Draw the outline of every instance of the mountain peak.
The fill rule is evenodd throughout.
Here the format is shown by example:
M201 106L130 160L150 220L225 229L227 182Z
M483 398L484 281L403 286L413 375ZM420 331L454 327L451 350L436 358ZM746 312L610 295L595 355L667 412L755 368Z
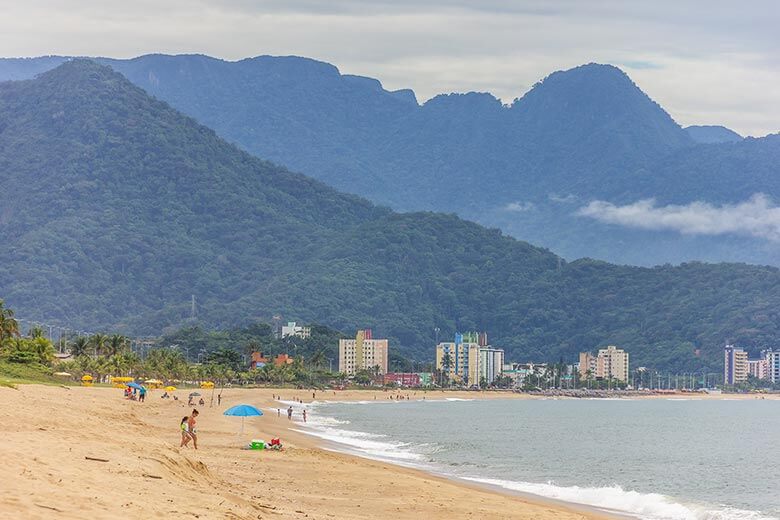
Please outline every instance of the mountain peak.
M663 108L646 95L621 69L612 65L590 63L567 70L554 72L538 83L522 97L513 103L512 110L518 117L525 128L561 142L571 139L576 141L589 140L594 149L607 149L623 142L629 151L640 143L649 145L645 152L650 155L691 144L691 139ZM597 145L599 135L604 142Z

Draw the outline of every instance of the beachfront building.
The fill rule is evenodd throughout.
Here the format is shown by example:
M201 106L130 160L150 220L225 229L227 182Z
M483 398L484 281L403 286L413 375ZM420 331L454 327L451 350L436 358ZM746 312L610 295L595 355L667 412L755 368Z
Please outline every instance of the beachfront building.
M730 385L746 382L748 374L748 353L741 348L734 347L733 345L726 345L724 352L724 380L725 384Z
M774 383L780 382L780 350L773 350L772 348L761 351L761 361L763 362L764 370L763 376L759 379L765 379Z
M522 387L527 383L531 385L536 385L540 381L542 376L547 370L547 363L511 363L504 365L502 375L509 377L512 382L512 387Z
M610 346L599 350L596 361L596 378L605 379L613 379L625 382L628 382L629 370L629 354L623 350L619 349L615 346Z
M456 334L453 342L441 342L436 347L436 366L437 370L443 373L448 382L454 382L460 384L464 383L468 380L469 372L469 359L476 360L479 345L470 334ZM471 356L468 354L472 351L476 353Z
M491 347L491 346L479 347L478 377L476 380L480 385L485 384L490 384L496 381L501 375L503 371L504 359L504 350Z
M456 333L454 342L441 342L436 347L436 368L446 376L450 382L469 385L488 385L494 382L503 373L504 357L504 351L493 347L487 344L487 333L468 332L470 333Z
M266 357L262 352L256 351L251 353L250 364L250 369L258 369L263 367L268 364L272 364L277 367L294 364L294 358L286 354L279 354L274 358Z
M396 385L402 387L418 387L429 386L432 382L432 375L430 372L412 373L394 373L385 373L383 380L385 385Z
M581 352L579 355L579 361L578 370L580 375L582 379L586 379L589 375L594 378L596 373L597 360L596 356L589 352Z
M586 379L589 375L598 379L613 379L625 382L628 382L629 374L629 353L614 346L607 346L606 348L600 349L595 356L589 352L581 352L579 356L578 370L581 378Z
M289 322L281 327L281 337L295 336L304 339L310 338L311 334L311 327L308 327L299 325L295 322Z
M373 339L371 329L358 330L355 339L339 339L339 371L352 376L359 370L367 370L382 375L388 373L388 339Z
M747 360L747 374L752 377L763 380L764 379L768 379L768 365L767 360L762 358L762 359Z

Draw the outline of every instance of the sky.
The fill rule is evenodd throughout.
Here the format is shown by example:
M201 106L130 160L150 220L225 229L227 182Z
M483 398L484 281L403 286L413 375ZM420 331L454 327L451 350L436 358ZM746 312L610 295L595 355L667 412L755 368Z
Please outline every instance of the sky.
M230 60L266 54L307 56L332 63L345 73L377 77L387 89L412 88L421 102L439 93L478 91L489 92L509 103L551 72L590 62L609 63L619 66L681 125L722 124L744 135L760 136L780 131L780 2L773 0L747 0L740 2L713 0L655 0L651 2L616 0L503 1L489 0L120 0L3 0L3 15L0 19L0 51L5 57L56 54L126 58L149 53L201 53Z

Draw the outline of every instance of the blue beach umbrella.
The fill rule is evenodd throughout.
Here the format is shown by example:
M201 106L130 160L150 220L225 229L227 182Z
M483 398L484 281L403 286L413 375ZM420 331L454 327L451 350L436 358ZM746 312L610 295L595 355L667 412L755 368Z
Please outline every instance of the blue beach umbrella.
M140 390L142 387L143 386L139 384L134 382L129 382L131 383L127 383L127 385L128 387Z
M253 406L245 404L240 404L227 409L222 415L233 416L237 416L242 417L241 430L239 435L243 434L244 424L244 418L251 416L262 416L263 412L257 408Z

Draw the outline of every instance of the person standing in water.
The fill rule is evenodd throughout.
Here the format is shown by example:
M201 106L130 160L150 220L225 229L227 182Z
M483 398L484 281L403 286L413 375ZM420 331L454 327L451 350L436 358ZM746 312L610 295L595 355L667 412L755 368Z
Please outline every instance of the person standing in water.
M188 433L193 442L193 446L197 451L197 426L196 428L197 421L197 417L200 413L194 408L188 420Z
M307 421L307 411L305 408L302 413L303 417L303 420L305 424Z
M288 411L287 409L288 420L292 420L293 410L292 406L289 406Z

